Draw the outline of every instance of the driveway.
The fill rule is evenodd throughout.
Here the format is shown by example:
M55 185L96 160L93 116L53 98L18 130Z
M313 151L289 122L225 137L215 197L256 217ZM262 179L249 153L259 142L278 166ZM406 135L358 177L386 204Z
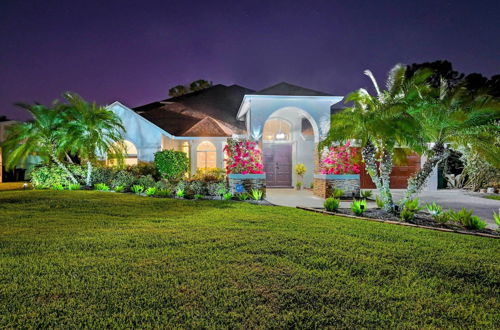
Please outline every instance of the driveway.
M422 192L419 196L421 206L434 201L445 209L451 208L455 210L459 210L463 207L474 210L474 214L478 216L487 222L489 228L497 228L492 215L493 211L499 212L500 205L500 201L483 198L476 194L467 191L459 190L440 190L436 191L428 191ZM308 190L303 190L299 191L292 189L268 189L266 199L272 204L291 207L301 206L312 207L323 207L324 199L318 197L313 195L312 191ZM395 200L398 201L404 194L405 190L392 190ZM340 207L349 207L349 202L342 202ZM375 207L374 203L368 203L368 207Z

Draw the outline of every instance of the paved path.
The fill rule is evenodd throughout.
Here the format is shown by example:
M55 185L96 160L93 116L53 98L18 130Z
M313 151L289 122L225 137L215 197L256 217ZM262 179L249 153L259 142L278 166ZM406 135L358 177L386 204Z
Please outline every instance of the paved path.
M492 215L493 211L498 212L500 207L500 201L487 199L466 191L458 190L439 190L430 192L422 192L419 196L421 204L436 202L446 209L451 208L455 210L459 210L463 207L474 210L474 214L479 216L488 223L488 227L493 228L497 228ZM268 189L266 199L271 203L277 205L293 207L299 206L316 207L323 207L323 199L313 195L311 190L303 190L299 191L292 189ZM393 194L396 201L400 199L404 194L404 190L392 190ZM340 207L349 207L349 202L342 202ZM374 203L369 203L367 207L374 207Z

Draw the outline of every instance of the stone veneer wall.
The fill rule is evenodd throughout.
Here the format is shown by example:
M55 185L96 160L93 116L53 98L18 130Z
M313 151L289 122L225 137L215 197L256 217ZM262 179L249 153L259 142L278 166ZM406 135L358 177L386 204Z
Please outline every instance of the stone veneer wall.
M263 198L266 194L266 183L265 174L229 174L228 179L229 189L232 194L237 194L236 187L238 184L242 184L246 192L251 193L252 189L257 189L263 191Z
M316 174L314 178L314 187L313 191L315 195L324 198L330 197L334 189L337 188L344 190L343 197L353 198L353 192L355 197L360 197L360 176L356 174L348 175L330 175Z

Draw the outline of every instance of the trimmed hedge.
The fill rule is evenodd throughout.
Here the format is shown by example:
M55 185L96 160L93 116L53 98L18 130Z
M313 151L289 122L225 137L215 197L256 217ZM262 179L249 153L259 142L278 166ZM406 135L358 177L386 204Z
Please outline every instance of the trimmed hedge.
M180 180L189 169L189 160L184 152L180 151L168 150L165 150L154 153L154 159L156 166L162 177L168 180Z
M34 188L45 189L51 188L55 185L61 185L67 187L72 183L66 172L58 166L54 165L36 166L30 173L31 182ZM80 184L85 184L86 167L80 165L70 164L65 164L75 177Z

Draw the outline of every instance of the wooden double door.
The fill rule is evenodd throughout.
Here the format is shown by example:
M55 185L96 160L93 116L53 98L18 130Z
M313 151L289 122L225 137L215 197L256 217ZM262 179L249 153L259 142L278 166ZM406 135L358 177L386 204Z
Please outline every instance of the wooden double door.
M263 149L263 154L264 170L266 174L266 183L267 187L292 187L292 144L276 143L270 143L268 144L264 144Z

